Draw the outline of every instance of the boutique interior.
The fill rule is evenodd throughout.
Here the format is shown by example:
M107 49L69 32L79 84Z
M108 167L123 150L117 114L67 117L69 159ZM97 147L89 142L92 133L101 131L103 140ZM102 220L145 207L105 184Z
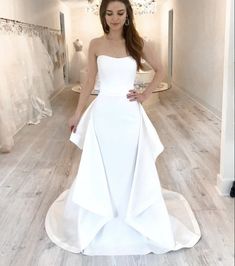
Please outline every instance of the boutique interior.
M68 119L74 111L87 74L87 54L90 40L103 35L103 31L98 13L99 1L75 0L17 0L0 1L0 172L0 229L1 237L0 252L0 265L72 265L181 265L233 265L233 213L234 203L230 196L234 178L234 91L234 34L234 4L232 0L223 1L215 0L181 1L177 0L135 1L135 24L139 33L155 50L161 60L164 72L164 79L153 92L152 97L143 104L150 118L155 123L166 150L157 162L163 186L182 192L188 199L199 220L205 239L192 251L155 257L121 258L87 258L65 253L57 248L47 239L42 225L46 210L57 194L70 184L76 170L81 154L68 140L70 132L67 125ZM155 73L146 61L146 69L137 71L135 85L137 89L144 89ZM90 97L90 103L99 93L99 76Z

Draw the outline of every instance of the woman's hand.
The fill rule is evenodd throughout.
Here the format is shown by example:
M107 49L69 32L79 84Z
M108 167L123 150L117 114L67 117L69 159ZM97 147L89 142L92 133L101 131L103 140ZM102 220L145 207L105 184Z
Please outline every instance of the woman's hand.
M77 126L79 122L80 118L80 115L77 115L75 114L69 119L68 124L69 128L71 132L76 133Z
M128 92L127 97L130 101L136 101L140 103L143 103L150 95L147 91L141 92L139 92L135 90L129 90L129 94Z

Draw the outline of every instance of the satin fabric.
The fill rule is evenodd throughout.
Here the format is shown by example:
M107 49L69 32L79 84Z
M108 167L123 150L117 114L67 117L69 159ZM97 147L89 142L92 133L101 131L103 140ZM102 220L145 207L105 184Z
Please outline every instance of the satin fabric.
M55 244L68 251L90 255L142 255L152 252L158 254L193 246L197 243L201 236L199 226L187 200L181 194L161 188L155 161L164 148L155 129L141 105L137 102L130 102L126 96L128 90L133 88L137 68L135 60L131 57L117 58L102 55L97 58L100 81L100 92L98 97L92 102L83 115L78 125L76 133L72 133L70 139L77 147L83 150L78 172L70 189L62 193L51 206L47 214L45 224L48 235Z

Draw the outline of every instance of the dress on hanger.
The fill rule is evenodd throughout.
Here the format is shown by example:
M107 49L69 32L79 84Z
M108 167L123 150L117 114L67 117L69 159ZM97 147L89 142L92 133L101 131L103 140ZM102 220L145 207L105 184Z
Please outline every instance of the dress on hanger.
M28 36L27 34L19 33L16 26L12 26L12 31L10 31L12 25L8 25L9 32L0 30L0 88L0 152L10 152L14 145L14 135L26 124L38 124L43 117L52 115L52 111L50 103L50 97L55 91L53 83L53 65L49 55L46 49L38 36Z
M161 188L155 164L155 160L164 149L156 131L140 103L129 101L126 96L129 90L134 87L137 67L136 61L130 56L119 58L112 57L105 55L99 55L97 60L100 83L100 92L98 96L90 105L84 113L78 125L76 133L71 134L70 140L83 151L77 175L70 189L63 192L54 202L49 209L45 221L45 227L48 235L55 244L64 249L76 253L82 253L88 255L142 255L152 252L158 254L187 247L192 247L199 241L201 234L197 221L187 201L181 194Z

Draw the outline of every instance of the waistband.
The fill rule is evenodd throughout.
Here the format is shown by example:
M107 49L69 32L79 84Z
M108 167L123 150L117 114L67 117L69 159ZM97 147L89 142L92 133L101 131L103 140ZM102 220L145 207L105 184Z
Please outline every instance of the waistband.
M126 92L123 93L119 92L99 92L99 94L97 95L104 96L111 96L122 97L126 97L128 93Z
M105 89L100 89L99 94L99 95L104 96L115 96L126 97L129 92L129 90L133 89L135 88L128 88L123 90L122 88L120 91L113 91L110 89L111 90Z

